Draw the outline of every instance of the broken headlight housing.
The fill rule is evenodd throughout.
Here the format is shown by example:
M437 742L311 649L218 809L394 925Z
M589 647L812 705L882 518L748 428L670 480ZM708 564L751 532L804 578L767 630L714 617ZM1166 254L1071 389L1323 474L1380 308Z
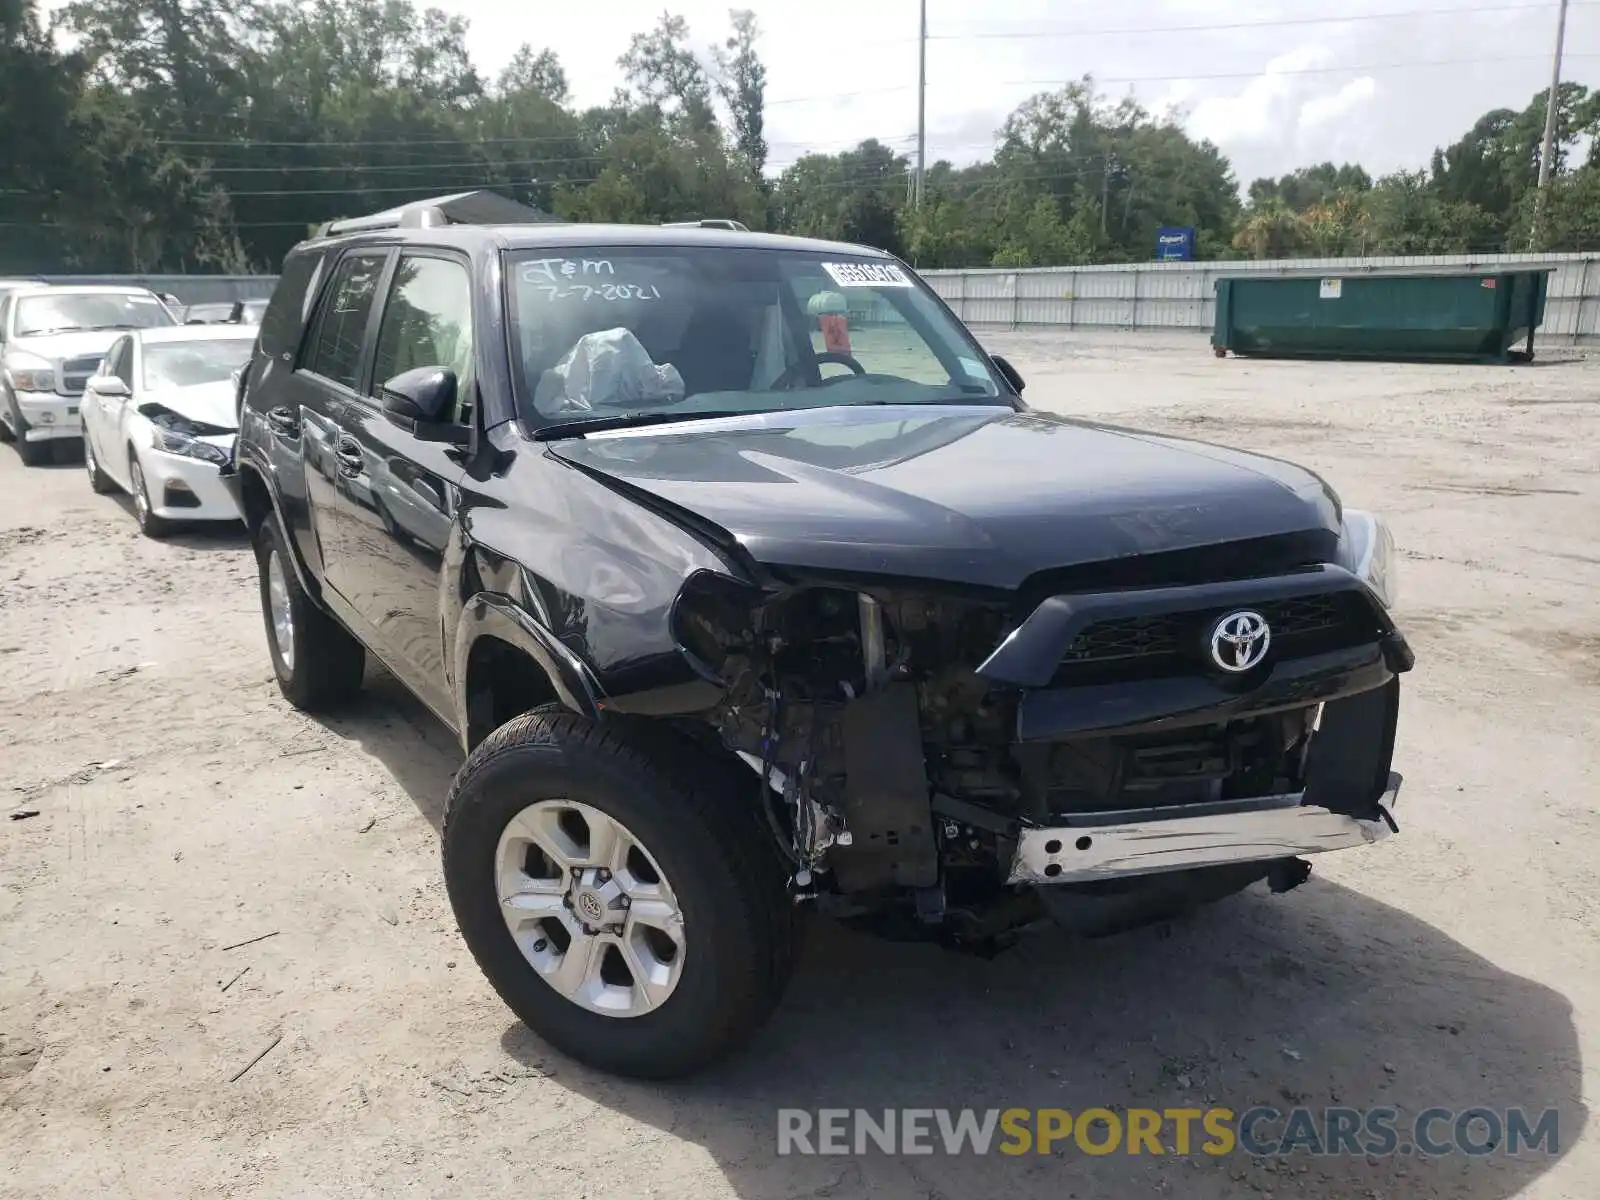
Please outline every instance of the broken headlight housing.
M1364 510L1345 509L1337 563L1365 582L1387 608L1393 608L1397 600L1397 585L1394 542L1386 523L1375 514Z
M152 422L152 446L161 451L223 466L229 461L228 449L199 439L203 437L227 431L193 422L167 409L147 414Z

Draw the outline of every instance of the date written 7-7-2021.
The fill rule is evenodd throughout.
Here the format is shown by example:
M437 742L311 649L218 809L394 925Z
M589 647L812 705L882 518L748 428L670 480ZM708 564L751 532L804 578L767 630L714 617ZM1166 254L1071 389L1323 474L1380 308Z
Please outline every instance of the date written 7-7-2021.
M538 285L537 290L544 292L550 302L567 299L614 301L631 300L652 301L662 299L659 290L653 285L641 285L624 283L599 285L571 284L564 286L550 284Z

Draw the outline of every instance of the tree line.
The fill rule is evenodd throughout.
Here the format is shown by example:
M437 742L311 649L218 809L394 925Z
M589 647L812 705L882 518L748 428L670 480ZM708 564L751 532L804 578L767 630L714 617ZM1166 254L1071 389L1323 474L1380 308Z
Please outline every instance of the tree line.
M707 51L675 15L634 36L619 63L622 83L604 105L576 105L556 49L523 46L496 77L485 77L465 51L466 22L407 0L72 0L46 29L34 0L0 0L0 272L274 271L286 250L318 223L445 192L487 187L570 220L644 222L732 216L754 227L876 245L925 267L1032 266L1150 259L1159 226L1194 226L1200 258L1527 250L1546 99L1488 113L1423 168L1374 179L1358 165L1326 163L1251 183L1243 198L1229 161L1213 143L1191 139L1176 117L1102 95L1090 78L1028 99L1003 122L990 158L972 166L932 165L921 207L912 207L908 156L874 138L837 153L809 153L771 170L765 129L766 77L756 16L736 9ZM1538 230L1540 250L1600 247L1600 94L1568 82L1560 90L1553 181Z

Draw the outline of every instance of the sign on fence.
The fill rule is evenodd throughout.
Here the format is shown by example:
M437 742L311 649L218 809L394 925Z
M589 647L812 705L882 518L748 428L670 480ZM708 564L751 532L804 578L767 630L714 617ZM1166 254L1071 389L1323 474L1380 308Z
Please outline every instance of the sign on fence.
M1188 261L1194 259L1196 231L1194 227L1161 227L1158 232L1156 259L1161 260L1177 260Z

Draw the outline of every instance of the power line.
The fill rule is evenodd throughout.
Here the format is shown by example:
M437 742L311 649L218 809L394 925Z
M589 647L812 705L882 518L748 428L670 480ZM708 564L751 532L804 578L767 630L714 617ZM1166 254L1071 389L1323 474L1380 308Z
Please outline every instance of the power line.
M1262 68L1249 71L1213 73L1184 73L1169 75L1119 76L1090 76L1097 83L1125 83L1199 81L1265 78L1321 74L1357 73L1479 65L1531 60L1546 61L1545 54L1526 55L1480 57L1446 60L1421 60L1383 64L1326 66L1269 70ZM998 81L994 86L1064 86L1079 81L1074 79ZM1568 54L1567 58L1600 58L1600 53Z
M1489 13L1510 13L1544 11L1558 6L1555 0L1544 3L1420 9L1402 11L1269 19L1185 25L1103 28L1052 29L935 34L930 34L928 39L944 41L1048 39L1222 31L1324 24L1339 24L1436 16L1454 16ZM1599 0L1570 0L1574 6L1594 6Z
M508 170L603 161L603 155L587 155L573 158L499 161L481 159L449 162L429 162L402 164L371 164L353 163L329 165L270 165L250 166L228 165L208 165L203 169L207 175L233 174L243 173L266 174L408 172L474 168L484 170Z

